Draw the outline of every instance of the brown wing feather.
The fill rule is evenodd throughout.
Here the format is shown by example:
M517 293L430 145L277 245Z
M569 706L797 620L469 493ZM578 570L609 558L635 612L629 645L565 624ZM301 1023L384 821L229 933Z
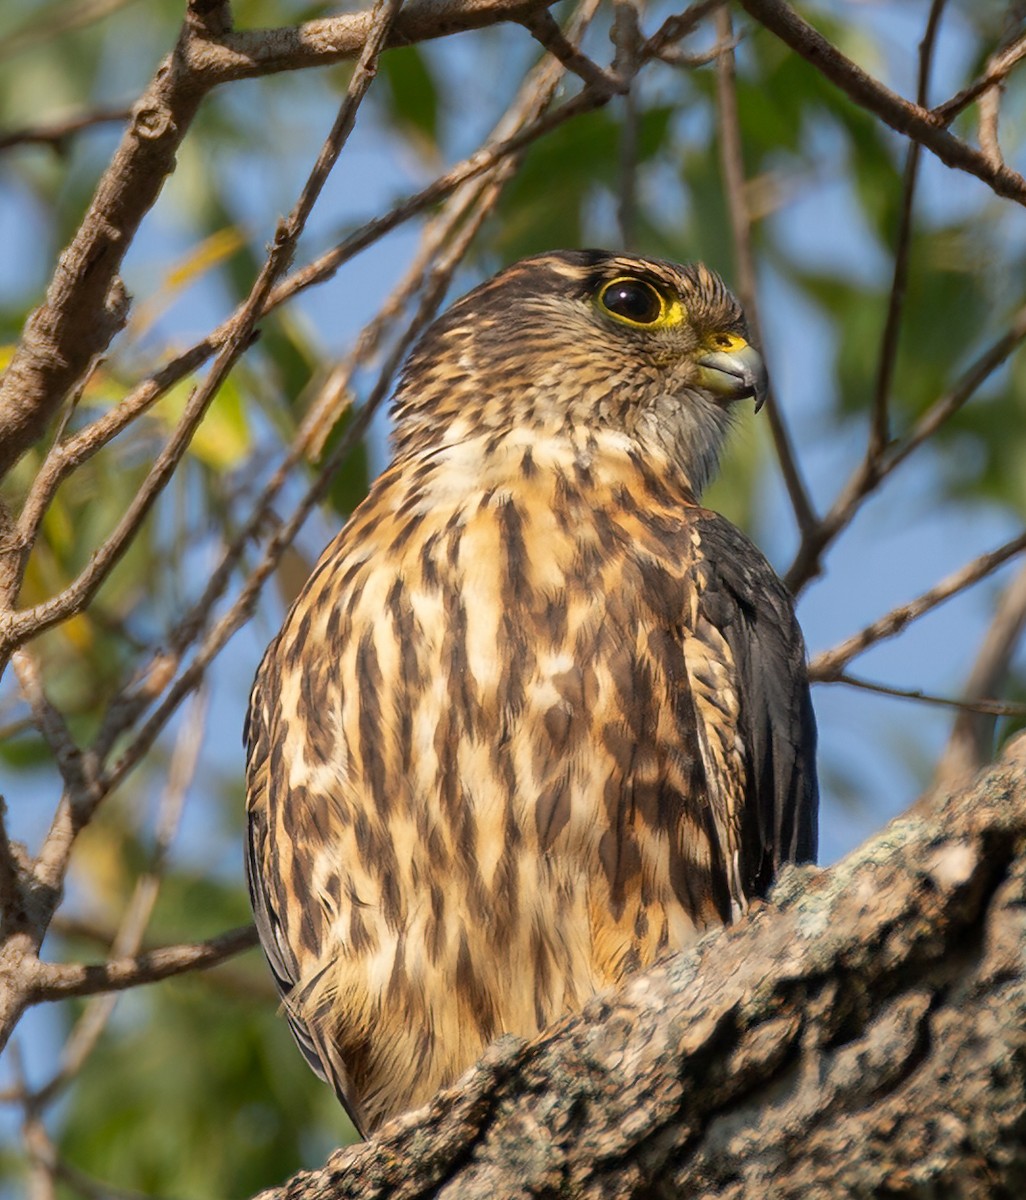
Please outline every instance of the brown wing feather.
M278 786L272 788L271 757L272 739L267 722L277 707L277 693L272 644L254 684L244 731L247 754L247 799L246 880L258 935L277 987L291 1031L308 1064L319 1077L330 1083L359 1133L365 1132L365 1125L348 1072L330 1041L326 1042L317 1023L309 1024L303 1017L302 991L318 984L318 975L310 976L297 957L295 947L304 943L295 937L295 928L316 919L318 909L310 907L307 898L285 886L292 873L280 860L284 852L291 858L298 850L283 834L280 779ZM308 930L305 941L308 945L316 934Z

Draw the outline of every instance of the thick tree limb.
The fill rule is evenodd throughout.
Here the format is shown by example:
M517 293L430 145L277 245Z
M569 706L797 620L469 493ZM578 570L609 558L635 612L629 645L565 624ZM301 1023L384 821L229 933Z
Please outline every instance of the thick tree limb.
M604 996L530 1045L506 1037L453 1089L424 1109L390 1123L374 1142L337 1152L321 1170L300 1174L261 1200L512 1196L781 1198L861 1196L1019 1197L1026 1191L1026 742L1020 738L1004 763L965 792L921 803L831 870L791 869L772 897L733 928L712 932L693 949Z

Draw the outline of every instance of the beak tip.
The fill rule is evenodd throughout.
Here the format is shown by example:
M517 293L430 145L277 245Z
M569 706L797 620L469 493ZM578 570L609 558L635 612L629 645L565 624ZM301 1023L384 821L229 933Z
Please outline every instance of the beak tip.
M698 360L702 381L712 394L723 401L731 402L746 398L754 398L756 414L761 410L765 402L768 389L768 377L762 356L752 345L742 342L739 347L729 350L712 350Z

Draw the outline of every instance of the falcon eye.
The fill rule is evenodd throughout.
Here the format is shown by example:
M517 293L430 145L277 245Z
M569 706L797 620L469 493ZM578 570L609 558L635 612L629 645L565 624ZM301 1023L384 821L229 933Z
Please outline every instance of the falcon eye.
M625 277L606 285L599 295L599 303L609 314L626 323L642 326L652 326L660 323L666 308L663 298L654 286L644 281Z

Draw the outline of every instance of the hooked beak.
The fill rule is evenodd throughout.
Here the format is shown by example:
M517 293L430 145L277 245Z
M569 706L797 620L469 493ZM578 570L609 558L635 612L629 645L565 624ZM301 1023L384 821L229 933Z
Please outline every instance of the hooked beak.
M768 383L768 377L761 354L738 335L718 335L709 344L710 350L697 359L700 384L714 396L729 402L750 397L755 398L755 412L759 411L765 402Z

